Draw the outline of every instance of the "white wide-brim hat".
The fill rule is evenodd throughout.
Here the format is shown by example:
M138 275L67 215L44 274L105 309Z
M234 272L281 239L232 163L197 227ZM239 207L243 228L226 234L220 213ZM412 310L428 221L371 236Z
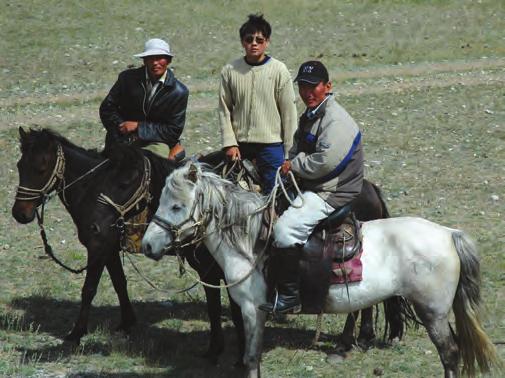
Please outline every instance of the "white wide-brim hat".
M149 39L145 44L143 53L136 54L133 56L140 58L148 57L149 56L164 55L172 57L175 55L171 52L169 44L165 41L161 39L157 38Z

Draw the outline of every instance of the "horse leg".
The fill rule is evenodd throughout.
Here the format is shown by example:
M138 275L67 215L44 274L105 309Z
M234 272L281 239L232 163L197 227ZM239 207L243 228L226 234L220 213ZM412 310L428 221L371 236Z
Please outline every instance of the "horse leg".
M241 310L237 303L234 301L229 292L228 293L230 304L232 319L236 330L238 346L238 350L239 354L236 366L242 366L243 362L244 355L245 341L244 324Z
M243 362L246 368L246 376L250 378L255 378L260 377L260 360L262 348L263 336L266 318L266 313L256 308L256 307L252 301L244 301L241 306L241 309L244 326L245 338L245 345Z
M116 331L123 331L127 333L129 332L131 327L136 323L136 317L128 295L127 286L127 282L121 262L119 253L115 250L111 255L106 264L106 267L108 271L114 288L117 294L119 300L121 312L121 321L119 325L116 329Z
M416 312L426 328L430 338L436 347L441 361L443 365L445 378L453 378L459 376L459 350L452 331L446 314L434 314L430 311L425 311L422 306L414 304Z
M361 310L361 316L360 331L358 337L358 342L360 346L368 347L375 338L373 323L373 307L369 307Z
M95 261L95 263L90 266L86 272L86 276L84 284L81 291L81 306L78 318L71 332L65 337L65 341L74 342L79 345L81 337L87 333L88 318L92 300L96 294L98 284L104 269L104 264L100 261ZM88 265L90 261L94 261L93 254L88 254Z
M346 321L343 332L340 337L340 341L345 350L350 350L355 343L355 336L354 338L355 326L356 320L359 315L359 311L356 311L347 315Z
M207 310L210 323L210 340L208 350L204 353L204 357L208 359L213 364L217 364L219 355L224 351L224 337L222 329L221 318L222 309L221 305L220 290L204 286L207 303ZM214 285L218 285L221 280L213 278L207 277L206 276L205 281Z
M216 364L219 356L224 349L224 337L222 329L221 318L222 312L220 290L208 287L203 284L206 297L207 309L210 325L210 340L208 348L203 357L208 359L211 363ZM185 254L186 259L191 267L197 272L201 280L212 285L219 285L223 274L221 270L205 247L201 247L194 253L189 253ZM198 260L195 255L199 256Z

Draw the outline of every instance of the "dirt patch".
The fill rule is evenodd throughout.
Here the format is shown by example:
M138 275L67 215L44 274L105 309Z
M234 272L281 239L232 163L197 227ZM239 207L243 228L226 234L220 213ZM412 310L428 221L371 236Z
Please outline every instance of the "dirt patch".
M358 96L370 94L394 93L431 88L441 88L455 86L468 86L505 84L505 59L495 59L491 60L479 60L468 62L453 62L430 64L425 63L417 65L386 67L363 71L341 72L336 75L335 92L341 96ZM0 116L0 129L24 126L56 127L63 124L83 122L100 123L98 112L98 104L106 94L105 90L85 93L78 93L41 97L30 96L21 98L9 98L0 100L0 107L12 110L4 113ZM205 82L195 84L188 106L188 112L195 113L212 111L217 108L217 83ZM49 106L47 110L33 111L32 105L36 107ZM215 96L199 96L207 92L215 93ZM347 82L352 79L357 79L351 83Z

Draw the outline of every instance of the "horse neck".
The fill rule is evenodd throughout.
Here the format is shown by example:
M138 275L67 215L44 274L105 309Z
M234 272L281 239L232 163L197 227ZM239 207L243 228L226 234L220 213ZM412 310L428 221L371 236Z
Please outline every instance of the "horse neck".
M228 224L221 224L224 222L233 222L236 220L227 220L228 217L212 216L207 226L207 231L206 244L209 250L213 249L216 255L214 256L220 265L225 263L226 258L232 256L239 256L251 262L255 259L254 249L257 245L258 236L261 230L261 225L262 213L252 213L264 204L257 201L251 201L244 191L244 198L229 196L226 199L227 203L222 205L229 209L237 205L238 203L246 201L251 204L246 211L246 213L241 213L242 217L250 215L249 221L243 223L250 227L241 226L230 228ZM212 195L220 196L219 192L203 188L204 191L208 196L212 191ZM239 221L244 221L245 217L237 220L237 226ZM232 232L233 236L229 239Z
M165 180L168 175L172 172L174 168L170 166L165 163L163 158L154 155L150 156L146 156L149 160L151 164L151 177L150 192L152 196L153 200L151 202L150 207L154 210L158 209L159 203L159 199L161 195L162 190L165 184Z
M75 148L68 145L62 144L62 146L65 158L65 167L64 174L65 184L67 185L80 177L102 162L104 158L80 148ZM71 198L84 192L79 183L74 184L69 189L65 190L65 197L68 202L71 202ZM88 177L87 179L92 179L92 177ZM60 194L60 198L62 198L62 194Z

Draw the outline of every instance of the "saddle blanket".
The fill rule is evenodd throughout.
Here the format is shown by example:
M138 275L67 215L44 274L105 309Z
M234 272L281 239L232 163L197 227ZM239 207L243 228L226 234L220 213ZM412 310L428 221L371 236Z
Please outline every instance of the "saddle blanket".
M353 258L343 263L332 262L332 271L333 273L330 278L330 284L341 284L354 282L358 282L362 280L362 264L361 260L362 250L353 257Z

